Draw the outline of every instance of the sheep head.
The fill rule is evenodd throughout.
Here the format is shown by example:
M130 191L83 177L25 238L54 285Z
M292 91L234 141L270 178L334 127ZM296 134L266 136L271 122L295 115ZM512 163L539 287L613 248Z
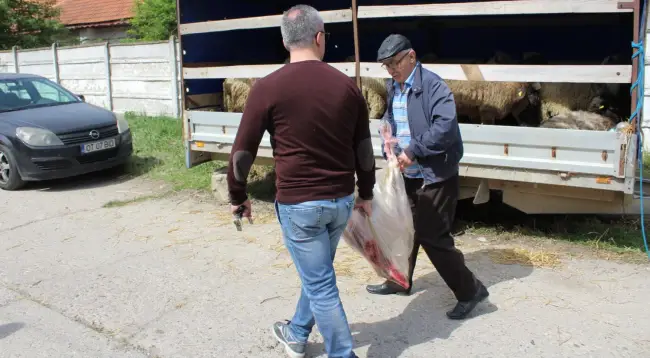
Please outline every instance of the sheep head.
M587 110L590 112L595 113L608 118L616 122L620 122L623 118L618 114L619 110L612 101L603 96L595 96L592 100Z
M516 87L515 96L512 100L512 107L510 110L512 114L516 117L522 112L530 105L537 106L539 101L539 97L536 93L529 85L525 83L521 83Z

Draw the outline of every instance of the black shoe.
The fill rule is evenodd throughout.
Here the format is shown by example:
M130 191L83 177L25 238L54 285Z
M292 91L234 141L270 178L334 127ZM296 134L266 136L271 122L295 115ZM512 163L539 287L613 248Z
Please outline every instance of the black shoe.
M486 287L479 281L479 287L477 292L472 300L463 302L459 301L454 308L446 313L449 319L458 320L465 318L476 306L479 303L489 296L489 293Z
M411 294L412 283L409 288L410 289L406 289L399 285L391 281L387 281L382 284L376 285L368 285L366 288L368 292L372 294L383 295L397 294L398 295L407 296Z

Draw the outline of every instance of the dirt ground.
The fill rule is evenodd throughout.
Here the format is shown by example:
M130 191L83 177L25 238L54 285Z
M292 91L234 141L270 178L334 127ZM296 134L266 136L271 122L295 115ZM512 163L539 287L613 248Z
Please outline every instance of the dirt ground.
M138 179L127 180L103 173L75 179L33 185L20 192L0 192L0 356L9 357L284 357L282 349L269 334L273 321L291 318L299 290L297 274L282 243L278 226L269 203L256 203L257 223L237 233L224 206L215 204L208 196L184 193L105 208L106 202L128 200L165 191L165 186ZM513 241L503 242L495 238L464 235L457 238L470 266L487 285L492 295L470 319L460 322L447 320L444 312L454 304L453 297L424 255L418 262L414 294L409 297L379 297L366 294L364 285L379 281L364 261L342 242L336 262L342 298L354 335L357 355L364 357L649 357L650 320L646 301L650 294L649 265L604 259L583 250L555 243ZM314 331L308 353L313 357L325 357L321 338Z

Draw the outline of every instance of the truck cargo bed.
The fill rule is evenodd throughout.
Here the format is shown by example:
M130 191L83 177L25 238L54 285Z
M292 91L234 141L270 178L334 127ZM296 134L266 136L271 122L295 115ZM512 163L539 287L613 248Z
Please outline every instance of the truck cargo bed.
M559 129L460 124L464 145L464 155L461 161L461 176L471 177L609 190L633 194L634 160L626 160L635 157L636 145L636 136L617 132L591 131ZM217 112L188 111L187 114L191 129L190 143L192 150L212 152L217 154L210 159L225 160L230 152L242 114ZM375 157L378 159L378 166L382 166L381 141L378 134L378 121L374 120L370 124ZM269 134L265 133L261 142L258 157L273 158Z

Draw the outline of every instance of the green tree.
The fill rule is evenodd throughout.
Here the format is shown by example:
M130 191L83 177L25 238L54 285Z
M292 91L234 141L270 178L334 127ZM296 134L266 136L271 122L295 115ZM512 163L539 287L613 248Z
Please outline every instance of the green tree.
M18 46L22 48L30 48L48 46L54 42L57 42L68 38L69 33L59 20L60 10L54 6L55 0L0 0L0 50L4 50L9 49L14 46Z
M140 40L147 41L155 41L168 39L171 35L175 33L177 28L176 9L176 0L135 0L134 15L130 22L132 27L128 32L133 36Z

